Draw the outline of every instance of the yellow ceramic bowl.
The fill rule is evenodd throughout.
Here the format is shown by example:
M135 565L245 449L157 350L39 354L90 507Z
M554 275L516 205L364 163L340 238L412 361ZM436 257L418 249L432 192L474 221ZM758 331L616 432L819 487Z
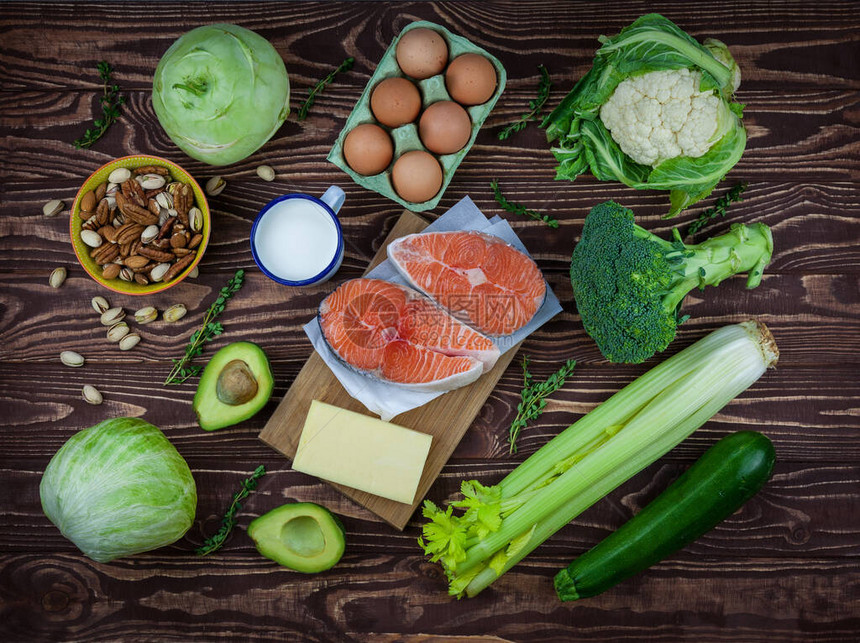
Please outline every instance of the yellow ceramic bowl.
M85 182L78 192L72 208L70 220L70 233L72 244L79 262L86 272L98 283L115 292L132 295L147 295L163 291L182 281L199 263L208 244L211 230L211 217L209 207L203 190L190 174L174 163L160 157L141 155L135 155L117 159L96 170ZM178 276L168 283L157 282L146 285L123 281L118 278L110 280L104 278L100 267L90 256L90 248L80 238L82 223L80 203L82 196L108 179L113 170L123 167L131 169L147 165L156 165L168 168L172 180L190 184L193 190L196 205L203 213L202 241L198 246L195 260Z

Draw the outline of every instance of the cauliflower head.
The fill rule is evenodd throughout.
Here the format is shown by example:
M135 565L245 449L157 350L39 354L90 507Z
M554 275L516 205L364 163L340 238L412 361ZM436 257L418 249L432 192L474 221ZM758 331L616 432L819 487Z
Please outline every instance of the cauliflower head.
M731 125L732 117L728 104L712 91L700 91L701 72L687 69L654 71L625 79L620 83L600 110L600 119L624 153L639 164L656 167L665 160L682 156L697 158L703 156Z

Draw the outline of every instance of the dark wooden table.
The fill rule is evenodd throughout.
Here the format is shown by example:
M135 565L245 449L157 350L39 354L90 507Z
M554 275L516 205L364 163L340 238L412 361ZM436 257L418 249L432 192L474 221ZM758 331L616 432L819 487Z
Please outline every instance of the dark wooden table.
M423 641L438 640L857 641L860 628L860 245L858 132L860 72L857 3L835 0L819 2L529 3L384 4L380 3L3 3L0 7L0 405L0 641L205 640ZM257 209L276 195L296 191L319 194L333 182L347 190L341 218L348 244L338 281L359 275L401 212L399 205L355 185L324 158L385 48L402 27L416 19L432 19L495 53L509 70L507 89L431 218L468 195L488 214L504 214L538 261L566 310L524 343L537 375L546 377L565 357L578 359L577 373L521 438L519 455L509 456L505 437L520 393L520 369L512 364L428 495L437 502L454 495L463 477L495 482L555 434L651 366L606 364L576 317L567 272L570 253L589 207L610 197L636 210L641 224L666 235L673 224L660 219L668 197L582 177L574 183L554 181L554 162L541 132L533 126L503 144L496 139L497 128L520 114L535 91L539 63L553 75L553 105L589 67L599 34L612 34L649 9L659 10L698 38L718 36L731 47L745 75L738 99L747 104L748 150L714 196L740 180L750 182L746 198L710 229L718 233L734 222L762 221L772 227L777 251L760 288L746 292L741 278L687 298L691 317L664 355L673 354L718 326L755 315L772 329L781 350L780 365L681 445L576 519L478 598L458 601L448 598L440 568L426 561L416 543L419 519L399 533L319 480L292 471L288 461L258 440L259 431L312 350L300 328L333 285L292 290L269 281L254 266L247 239ZM60 534L40 510L38 485L49 458L73 433L109 417L140 416L160 427L190 464L199 488L197 519L185 538L170 547L107 564L93 563ZM70 205L81 182L112 157L152 152L178 162L202 180L221 173L229 187L212 201L215 229L198 278L145 300L112 295L88 278L76 262L68 239L68 212L46 219L41 205L57 197ZM170 43L194 26L217 21L239 23L270 39L286 61L296 108L315 81L350 55L357 64L321 96L307 121L291 117L268 144L243 162L219 170L191 160L174 146L158 125L149 96L153 70ZM761 430L773 440L779 457L771 483L736 515L686 549L598 598L561 605L551 588L553 573L632 516L720 436L742 428ZM222 316L226 332L205 354L233 340L254 340L270 355L277 380L272 401L252 420L212 434L198 429L191 406L195 383L167 389L160 384L217 291L237 268L247 269L247 283ZM293 573L258 555L244 530L252 518L288 500L318 501L341 516L347 530L347 553L333 570L312 576ZM88 302L97 293L128 309L186 303L190 312L180 323L143 326L143 343L126 354L107 343ZM118 123L89 151L71 146L91 120L100 90L95 65L107 59L128 102ZM213 532L238 483L260 463L268 470L225 548L208 558L196 557L192 549ZM488 184L495 177L509 197L561 220L558 231L499 211ZM57 357L66 348L87 356L84 369L66 369ZM104 405L88 406L79 394L87 382L104 391ZM69 268L69 278L58 291L48 287L48 275L57 265ZM254 173L263 162L277 169L278 180L265 184ZM688 223L711 199L676 221Z

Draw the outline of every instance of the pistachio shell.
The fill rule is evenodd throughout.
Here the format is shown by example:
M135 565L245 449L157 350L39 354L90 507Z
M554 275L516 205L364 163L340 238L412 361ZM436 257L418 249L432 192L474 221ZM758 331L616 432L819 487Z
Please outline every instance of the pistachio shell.
M136 346L140 341L141 339L139 335L135 333L131 333L124 336L119 342L119 349L125 351L130 350Z
M106 336L109 342L118 342L130 332L127 322L121 321L111 326L107 332Z
M171 194L167 192L162 192L156 195L155 199L159 206L163 209L168 209L173 207L173 199Z
M189 272L188 277L191 278L197 278L199 275L199 270L198 266L196 266Z
M155 320L158 314L157 310L151 306L147 306L136 311L134 315L135 321L139 324L146 324Z
M256 172L259 177L265 181L270 182L274 180L276 176L275 171L271 166L267 165L262 165L256 168Z
M96 232L92 230L85 229L80 232L81 239L88 247L96 248L102 245L103 241L100 235Z
M110 173L108 180L111 183L121 184L127 180L131 177L131 171L126 168L117 168Z
M111 308L110 307L109 303L104 297L100 296L92 297L91 304L94 310L100 315L104 313Z
M101 393L94 387L90 385L84 385L82 392L82 398L88 403L94 405L100 405L103 401L103 397Z
M49 278L49 283L52 288L58 288L62 285L65 280L67 276L67 271L65 267L58 267L53 270Z
M185 316L187 311L186 307L182 304L177 304L170 307L164 311L163 315L163 319L168 322L175 322L179 320Z
M102 325L111 326L125 318L126 314L122 307L113 307L102 313L100 320Z
M160 188L164 186L167 180L163 176L156 174L145 174L137 177L141 187L145 190L151 190Z
M167 263L160 263L153 268L150 273L150 277L151 281L156 282L161 281L161 280L171 267L171 264Z
M201 210L197 207L193 207L188 211L189 225L191 230L195 232L199 232L202 228L203 224L203 215Z
M141 234L140 239L142 243L147 244L156 238L159 232L159 226L155 225L151 225L146 227Z
M79 367L84 366L85 358L78 353L73 351L64 351L60 353L60 360L64 365L72 367Z
M44 216L48 217L52 217L58 214L65 208L65 203L61 200L55 199L46 203L43 207L43 212Z
M207 193L211 196L217 196L224 190L226 186L226 182L221 176L216 176L209 179L206 184L205 188Z

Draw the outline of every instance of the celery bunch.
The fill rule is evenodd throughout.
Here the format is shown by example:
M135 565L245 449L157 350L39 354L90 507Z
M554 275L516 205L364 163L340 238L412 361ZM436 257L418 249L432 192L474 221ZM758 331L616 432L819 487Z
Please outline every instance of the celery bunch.
M443 509L426 500L422 513L427 520L419 543L430 558L441 563L449 580L449 594L475 596L576 516L682 441L755 381L778 360L778 351L770 331L760 322L750 321L720 328L644 374L547 443L496 485L486 486L474 480L463 481L461 488L464 498Z

